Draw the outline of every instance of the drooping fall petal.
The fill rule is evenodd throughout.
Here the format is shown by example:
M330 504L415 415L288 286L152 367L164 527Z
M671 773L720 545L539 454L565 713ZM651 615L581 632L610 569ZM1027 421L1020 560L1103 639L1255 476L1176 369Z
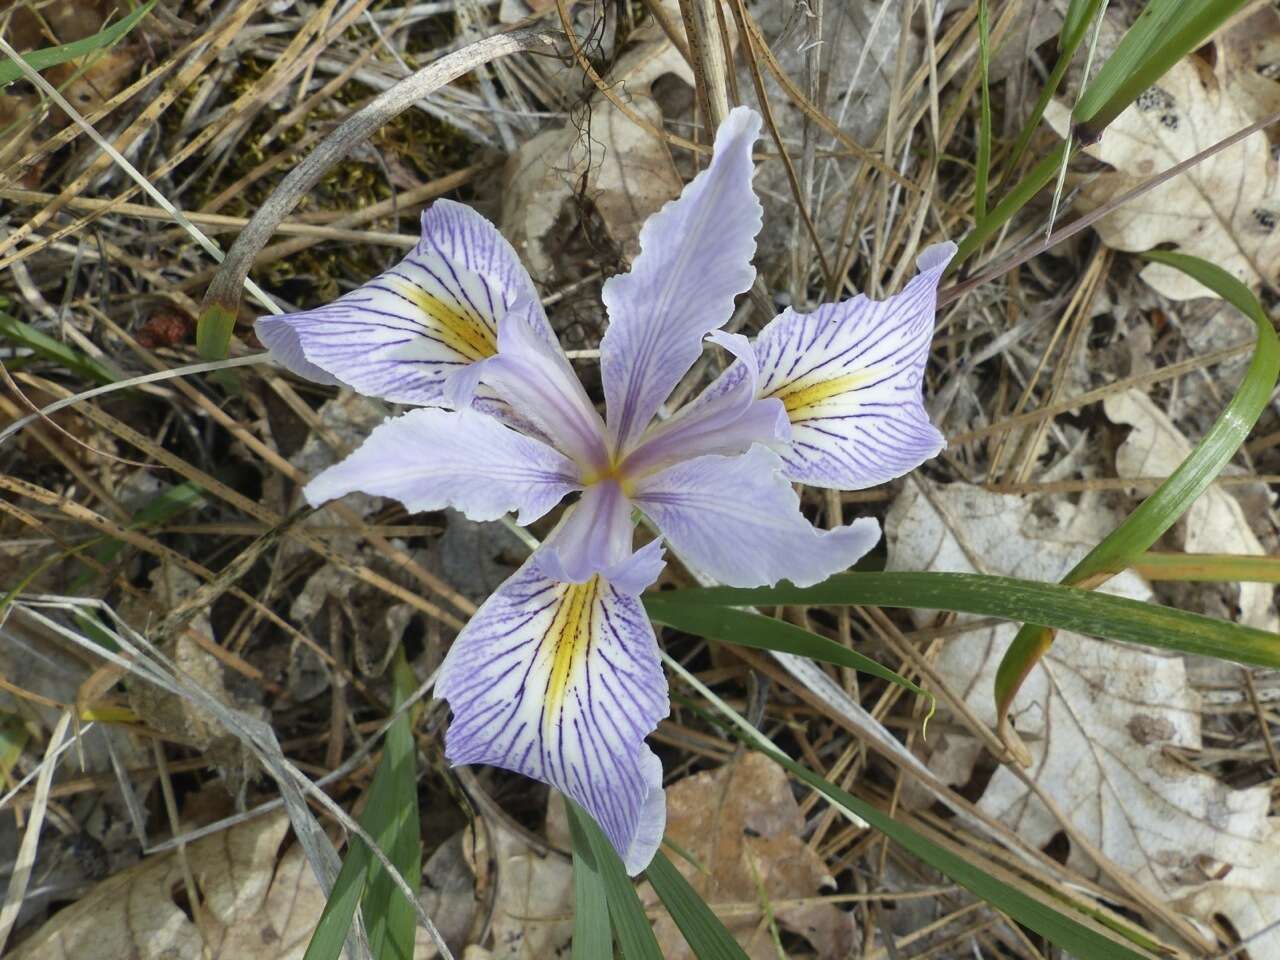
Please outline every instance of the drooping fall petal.
M759 444L745 454L733 457L710 455L686 461L638 482L632 499L655 522L675 552L694 567L726 585L745 587L771 585L784 578L799 586L811 585L851 566L874 546L879 538L879 525L868 517L831 530L815 529L799 510L799 498L783 474L780 456Z
M467 206L441 199L422 215L422 235L415 249L390 270L325 306L288 315L260 318L255 325L259 337L280 364L303 377L344 384L361 393L398 403L429 404L440 400L444 381L452 371L496 353L498 325L511 305L522 298L538 304L536 290L513 249L492 224ZM541 307L525 314L540 336L552 337Z
M920 271L899 294L878 302L862 295L803 314L788 310L769 323L755 340L761 396L781 400L791 424L791 447L782 453L788 479L817 486L849 490L867 488L902 475L943 450L945 439L929 420L920 392L933 331L939 278L957 248L946 242L926 249L919 259Z
M446 756L452 764L488 764L521 773L558 788L591 812L633 875L646 867L659 845L666 820L661 765L643 740L669 711L666 681L661 669L653 630L637 597L620 590L598 575L582 583L563 583L545 576L537 553L484 603L451 647L436 682L436 695L447 700L454 715L446 735Z

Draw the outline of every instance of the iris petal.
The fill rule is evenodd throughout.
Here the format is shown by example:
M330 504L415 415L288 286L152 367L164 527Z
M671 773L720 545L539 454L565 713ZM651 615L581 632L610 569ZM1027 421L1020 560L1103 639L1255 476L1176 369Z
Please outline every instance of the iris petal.
M444 380L452 371L496 353L498 325L513 302L523 298L537 304L536 290L513 249L490 222L463 204L441 199L423 214L420 243L399 264L355 290L320 308L282 316L260 318L255 325L259 337L280 364L301 376L326 382L341 382L362 393L399 403L428 404L440 401ZM551 336L545 316L540 307L524 315L542 336Z
M624 592L598 575L576 585L547 578L536 554L483 604L449 650L436 684L436 695L448 701L454 717L446 734L446 756L452 764L487 764L518 772L554 786L591 812L633 875L646 867L661 839L666 817L660 763L643 740L670 710L654 632L637 597Z
M759 133L760 117L744 107L731 112L717 132L712 163L686 186L681 195L647 220L640 233L641 252L629 273L609 278L601 293L611 321L601 343L601 368L610 432L616 452L627 452L699 354L705 334L724 325L732 315L735 297L749 289L756 274L751 264L762 219L761 207L752 190L752 147Z
M775 452L759 445L737 458L712 455L691 459L638 482L632 499L655 522L675 552L694 567L727 585L745 587L771 585L784 578L799 586L811 585L851 566L875 545L879 537L879 525L868 517L829 531L815 529L799 511L799 498L782 473L783 462Z
M861 295L802 315L788 310L768 324L754 342L760 370L760 395L781 401L791 423L791 447L782 453L788 479L816 486L850 490L866 488L905 474L944 449L945 439L930 422L922 402L921 385L933 332L938 282L956 247L946 242L927 249L919 259L920 272L899 294L878 302ZM717 381L710 390L726 390Z
M664 423L654 425L645 434L637 447L625 460L622 469L629 476L643 476L681 461L708 454L732 455L744 452L757 442L783 449L790 435L790 426L781 402L772 398L758 399L757 361L751 343L741 335L716 331L708 338L728 349L738 360L731 369L733 373L715 382L719 389L713 394L707 391Z
M546 513L568 493L580 488L576 465L548 445L507 428L486 415L471 410L449 411L436 408L420 408L390 419L373 430L363 444L350 456L319 474L304 488L304 495L313 506L354 491L397 499L413 512L454 507L475 521L494 520L513 510L520 510L519 523L529 523Z
M608 458L604 424L555 338L539 336L533 326L520 320L522 306L516 305L500 325L497 355L483 362L477 376L507 403L515 416L530 422L537 431L588 472L606 470ZM450 386L457 397L464 391L459 385L471 377L461 378Z

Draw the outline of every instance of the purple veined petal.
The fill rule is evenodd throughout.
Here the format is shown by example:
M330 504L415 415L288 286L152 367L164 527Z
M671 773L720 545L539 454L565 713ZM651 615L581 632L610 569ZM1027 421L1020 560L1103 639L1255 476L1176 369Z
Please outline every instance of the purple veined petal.
M752 188L752 149L760 129L760 116L746 108L735 108L717 130L712 162L673 200L646 221L640 233L641 252L629 273L609 278L602 291L610 322L601 343L601 370L614 451L626 453L700 353L704 335L724 325L732 314L735 297L749 289L756 274L751 264L763 212Z
M727 585L745 587L775 584L784 578L799 586L809 586L851 566L874 546L880 535L878 523L867 517L829 531L814 528L799 510L799 497L782 473L783 462L775 452L759 445L737 457L710 455L687 461L638 482L632 499L655 522L674 551L694 567Z
M530 422L562 452L579 464L585 473L602 473L608 471L609 461L604 424L555 338L547 339L539 335L532 324L521 322L522 304L515 304L499 328L497 355L485 361L479 377L517 416ZM457 397L465 396L466 377L450 382L451 392Z
M782 453L788 479L817 486L849 490L867 488L902 475L943 450L946 441L929 420L922 401L923 372L933 333L938 281L957 248L949 242L927 248L918 259L920 271L899 294L878 302L861 295L802 315L788 310L769 323L754 341L760 372L760 395L781 400L791 424L791 447ZM717 381L708 391L724 390Z
M744 452L757 442L782 450L790 436L790 425L781 402L772 398L758 399L757 359L749 341L742 335L716 331L707 338L728 349L738 360L716 383L719 388L714 395L708 390L665 422L652 425L620 466L620 472L629 479L642 477L684 460L708 454L732 455Z
M524 299L536 306L524 315L540 337L553 337L531 281L512 247L491 223L467 206L441 199L422 215L422 235L415 249L390 270L325 306L284 316L260 318L256 324L257 335L279 363L298 375L324 382L340 382L361 393L399 403L430 404L440 401L443 382L452 371L496 353L498 325L516 299Z
M474 410L448 411L437 408L419 408L377 426L354 453L316 476L303 490L307 501L314 506L355 491L399 500L411 513L453 507L475 521L493 520L518 509L520 523L527 524L541 517L568 493L581 488L576 465L548 445L507 428L495 420Z
M560 789L590 812L619 853L630 875L645 869L659 845L666 821L661 766L644 739L669 712L668 696L653 629L637 597L596 575L583 583L562 583L544 576L536 554L483 604L455 641L444 661L436 685L436 695L448 701L454 716L446 734L446 756L452 764L488 764L521 773Z

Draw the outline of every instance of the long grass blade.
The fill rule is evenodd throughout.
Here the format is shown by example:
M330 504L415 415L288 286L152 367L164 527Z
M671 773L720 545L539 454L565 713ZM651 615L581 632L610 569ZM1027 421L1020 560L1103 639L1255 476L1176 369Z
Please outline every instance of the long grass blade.
M586 841L599 873L613 929L624 960L662 960L662 954L635 889L619 857L592 817L572 800L565 797L572 830L579 831Z
M116 375L104 365L33 327L5 313L0 312L0 337L31 350L40 357L60 365L69 371L105 384L117 380Z
M664 601L732 607L768 605L872 605L916 609L949 610L1037 624L1102 638L1193 653L1262 666L1280 667L1280 635L1163 606L1057 584L975 574L918 572L840 574L812 587L799 588L788 584L759 588L693 588L662 593Z
M149 0L115 24L93 35L77 41L25 53L20 56L35 70L42 70L108 48L124 37L139 21L149 13L157 0ZM20 67L9 61L0 62L0 89L23 75Z
M716 916L709 905L702 899L666 855L660 849L646 871L646 876L694 953L701 960L748 960L745 952Z
M361 840L353 838L338 876L304 956L304 960L337 960L347 940L357 906L363 899L371 946L377 936L373 957L412 960L416 914ZM383 753L370 788L367 804L359 821L415 889L421 875L418 813L414 749L410 711L398 716L388 730ZM417 685L401 655L396 664L394 678L396 707L412 694ZM406 907L409 916L406 936L405 922L398 906Z
M666 601L667 593L644 597L645 608L654 622L700 636L759 649L777 650L854 669L893 683L930 700L930 713L935 702L932 694L874 660L829 639L784 621L725 606L708 606Z
M1180 269L1232 304L1256 324L1258 338L1251 363L1237 392L1194 450L1160 486L1063 578L1063 584L1095 587L1134 563L1197 499L1238 451L1269 401L1280 376L1280 340L1257 299L1243 283L1215 265L1195 257L1164 251L1151 251L1145 257ZM1028 674L1053 644L1055 624L1033 620L1022 627L1002 659L995 681L995 699L1002 729L1009 706ZM1229 659L1240 659L1229 650L1213 655Z
M602 876L588 838L576 816L569 816L572 843L574 898L574 926L572 948L572 960L594 960L612 956L612 937L609 910Z
M375 812L367 812L362 821L415 892L419 889L422 871L419 809L417 795L416 747L412 733L412 710L404 714L387 730L382 765L388 765L390 808L379 805ZM416 912L403 896L390 876L380 864L374 863L362 902L372 956L377 960L413 960L416 934ZM394 703L397 707L414 693L417 683L401 649L393 662Z
M977 21L978 25L980 88L980 111L975 176L975 222L982 225L987 213L987 194L991 160L992 117L989 86L990 58L990 33L989 0L979 0Z
M1183 57L1206 42L1218 28L1245 6L1248 0L1150 0L1098 74L1087 84L1072 114L1080 135L1086 143L1096 141L1108 125L1144 91Z

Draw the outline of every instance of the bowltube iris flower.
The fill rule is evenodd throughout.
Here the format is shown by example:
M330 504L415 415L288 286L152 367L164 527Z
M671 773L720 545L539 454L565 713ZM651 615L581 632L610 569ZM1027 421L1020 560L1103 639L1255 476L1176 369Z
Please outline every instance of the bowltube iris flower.
M599 347L605 411L603 419L568 364L518 256L493 225L464 205L438 200L422 217L422 240L400 264L326 307L257 321L258 334L279 363L298 374L417 408L381 423L354 454L315 477L303 491L313 506L354 491L397 499L413 512L451 507L480 522L517 510L519 524L534 522L571 494L581 494L539 550L485 602L456 639L441 669L435 692L452 707L445 752L452 764L493 764L553 785L591 811L633 875L649 864L666 824L661 765L644 740L670 709L653 630L638 597L663 568L663 540L689 565L728 585L813 584L850 566L876 543L880 529L872 518L821 531L804 519L792 481L842 489L861 489L901 475L938 453L945 443L922 408L921 381L932 333L938 279L956 249L948 242L923 251L917 274L900 294L878 303L861 296L802 314L786 309L754 339L720 331L754 278L752 259L763 214L751 184L759 116L739 107L720 125L711 163L643 226L633 268L602 287L609 325ZM699 356L708 339L735 357L724 373L683 409L662 420L662 406ZM652 520L662 537L634 550L634 507Z

